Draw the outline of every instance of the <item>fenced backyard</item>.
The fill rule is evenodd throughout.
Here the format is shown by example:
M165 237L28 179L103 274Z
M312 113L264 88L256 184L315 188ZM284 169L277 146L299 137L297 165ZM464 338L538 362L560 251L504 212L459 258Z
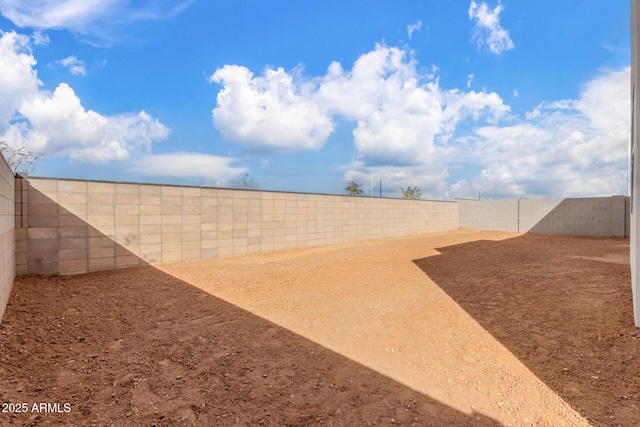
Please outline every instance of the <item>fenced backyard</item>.
M633 323L629 279L628 240L460 230L209 260L202 260L64 276L26 276L17 278L0 333L2 399L6 402L68 402L71 412L3 414L3 424L66 425L365 425L633 425L639 418L638 335Z
M629 199L621 196L585 199L494 201L415 201L43 178L14 178L5 166L0 182L1 308L8 301L0 329L0 390L4 404L2 425L461 425L633 425L640 417L637 348L639 338L633 321L629 266ZM600 238L553 234L589 234Z

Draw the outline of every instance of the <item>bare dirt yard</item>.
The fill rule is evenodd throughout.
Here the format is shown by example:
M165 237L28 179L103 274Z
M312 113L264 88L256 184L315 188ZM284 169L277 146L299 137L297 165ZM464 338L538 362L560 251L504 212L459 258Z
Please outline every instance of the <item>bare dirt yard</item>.
M0 391L3 402L0 425L120 426L371 425L462 426L627 426L640 424L640 333L633 325L627 240L544 236L462 230L453 233L431 234L217 260L191 262L64 277L18 277L0 329Z

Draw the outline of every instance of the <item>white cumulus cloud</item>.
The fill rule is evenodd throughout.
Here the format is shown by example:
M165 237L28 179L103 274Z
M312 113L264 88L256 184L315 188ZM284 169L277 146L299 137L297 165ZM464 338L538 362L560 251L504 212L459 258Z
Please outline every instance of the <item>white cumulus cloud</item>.
M255 148L262 147L285 150L298 149L320 149L334 129L332 121L321 109L312 97L305 93L305 88L294 81L293 77L280 68L276 70L267 68L262 76L256 77L246 68L241 66L227 65L215 72L209 80L218 83L224 86L217 95L217 106L213 111L213 123L226 137Z
M227 137L250 147L266 150L291 149L319 149L326 143L334 128L333 119L337 117L357 122L357 126L353 133L355 147L361 153L387 164L428 162L434 156L438 139L445 139L455 128L457 123L466 117L476 120L482 116L499 118L510 110L495 93L448 91L441 89L434 75L419 73L409 51L380 44L371 51L358 58L348 72L337 62L331 63L325 76L309 78L301 77L299 70L293 73L267 68L262 76L256 77L244 66L228 65L218 70L210 79L222 85L217 97L217 105L213 112L213 124Z
M360 154L377 163L390 165L405 164L432 164L440 156L445 155L449 148L442 144L455 130L458 123L465 118L476 120L483 116L498 118L510 111L496 93L450 90L440 88L437 77L431 74L423 74L417 71L417 64L406 50L379 45L374 50L361 56L355 63L351 71L345 71L336 63L331 65L327 74L322 80L318 96L330 110L357 121L357 126L353 133L355 146Z
M12 32L0 32L0 132L5 130L14 113L24 98L38 92L42 83L38 78L35 70L36 60L32 54L29 43L29 37Z
M481 173L470 179L464 179L452 185L452 194L462 197L477 196L478 190L493 197L534 196L587 196L625 194L626 190L630 120L629 69L611 70L604 72L587 83L577 99L544 103L511 126L483 126L473 130L473 136L467 140L467 153L460 152L460 156L470 157L481 166Z
M447 162L454 158L455 150L449 141L461 122L495 123L510 113L510 109L496 93L484 91L465 91L440 88L435 66L431 71L418 71L418 65L410 50L378 44L373 50L362 55L347 70L338 62L331 63L323 76L303 77L300 67L290 73L283 70L267 68L262 76L254 76L246 67L231 65L224 66L211 76L211 80L221 85L213 115L213 123L225 136L250 148L268 151L320 149L326 143L333 130L335 120L356 122L352 140L357 154L345 167L345 177L365 174L373 168L386 177L395 186L423 185L423 194L434 194L446 187Z
M25 147L34 152L41 152L46 156L64 155L72 159L94 162L103 162L115 159L127 159L132 153L150 151L152 143L167 138L169 129L145 112L120 114L107 116L85 108L72 88L67 83L60 83L53 93L44 90L34 68L36 60L30 49L28 37L10 32L0 35L0 138L14 148Z
M469 7L468 12L469 19L475 21L473 40L480 46L486 44L491 52L495 54L500 54L506 51L513 49L515 45L511 39L508 31L503 28L500 23L500 13L504 10L500 2L493 10L484 2L479 4L472 0Z
M33 151L42 152L46 155L68 155L70 159L92 162L104 162L116 159L121 160L129 158L131 152L151 150L151 142L165 139L170 131L156 119L144 112L109 116L102 115L94 111L85 109L71 87L62 82L51 95L43 92L24 100L19 108L19 113L24 119L12 124L2 139L7 140L10 145L25 146Z

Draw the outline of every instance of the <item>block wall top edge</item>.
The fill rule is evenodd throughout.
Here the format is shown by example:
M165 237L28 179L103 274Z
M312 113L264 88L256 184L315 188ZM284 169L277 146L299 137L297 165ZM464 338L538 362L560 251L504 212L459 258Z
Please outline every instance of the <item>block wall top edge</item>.
M562 199L565 200L583 200L587 199L592 200L608 200L612 198L619 197L630 197L628 196L616 195L612 195L610 196L602 196L582 197L569 197Z
M475 199L455 198L454 202L471 202L490 203L509 202L513 202L521 200L525 200L523 199L514 198L502 199L483 199L481 200ZM547 200L545 199L539 199L542 200Z
M533 202L540 201L552 201L559 200L557 201L568 200L581 200L590 199L594 200L615 198L622 197L628 198L631 196L621 195L612 195L610 196L603 196L581 197L565 197L543 198L531 198L523 197L517 198L495 199L484 199L480 200L476 199L460 198L455 198L454 201L457 202L489 202L512 201L529 201Z
M319 193L310 193L279 190L255 189L239 189L226 187L204 186L185 185L175 184L167 184L147 182L131 182L123 181L95 180L71 178L39 177L41 176L20 176L24 179L66 181L72 181L94 183L121 184L138 185L166 187L191 188L202 189L225 190L234 191L241 191L261 193L274 193L317 196L329 196L347 198L353 198L359 200L396 200L412 202L422 202L457 203L457 200L407 199L388 197L374 197L362 196L356 197L343 194Z

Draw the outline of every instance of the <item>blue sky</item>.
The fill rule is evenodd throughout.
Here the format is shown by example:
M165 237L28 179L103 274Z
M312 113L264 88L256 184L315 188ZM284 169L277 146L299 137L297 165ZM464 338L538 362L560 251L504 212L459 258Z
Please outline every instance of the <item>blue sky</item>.
M567 1L350 1L62 0L0 0L0 140L44 154L32 175L70 178L224 186L248 172L263 189L341 194L349 179L361 183L366 195L378 194L381 181L383 196L400 197L400 187L419 186L424 198L450 200L456 197L477 197L480 192L483 198L597 196L627 193L629 119L630 8L628 2Z

